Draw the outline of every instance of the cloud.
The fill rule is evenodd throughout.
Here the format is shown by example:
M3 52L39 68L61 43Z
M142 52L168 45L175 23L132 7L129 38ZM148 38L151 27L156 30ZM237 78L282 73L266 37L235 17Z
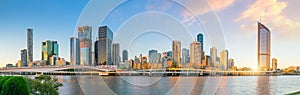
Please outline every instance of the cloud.
M195 10L191 12L187 10L183 10L182 13L183 18L182 23L187 23L189 25L196 21L197 21L194 16L194 15L199 16L213 11L217 12L225 9L232 5L234 2L234 0L203 0L177 0L181 3L186 6L188 6L187 9L193 10Z
M275 32L286 33L290 31L296 31L300 29L300 22L296 21L294 21L284 16L283 12L286 7L287 7L288 3L288 2L283 1L271 0L258 0L253 3L254 4L249 5L247 9L236 19L234 20L237 22L242 22L240 29L243 31L250 32L250 31L254 32L256 30L257 26L256 27L256 22L260 20L260 16L261 18L261 22L271 29L271 32Z

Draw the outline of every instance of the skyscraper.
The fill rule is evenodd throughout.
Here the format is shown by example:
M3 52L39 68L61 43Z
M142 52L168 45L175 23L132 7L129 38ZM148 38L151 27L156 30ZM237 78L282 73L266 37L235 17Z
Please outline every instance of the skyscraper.
M148 53L149 59L149 61L151 64L158 63L157 61L158 53L157 55L158 51L153 49L151 51L150 49Z
M190 45L190 63L195 64L201 64L201 53L202 55L201 47L201 43L197 41L193 41Z
M232 68L234 65L234 59L230 58L229 60L229 64L228 68L231 69L232 69Z
M98 40L100 39L97 38L94 44L94 57L93 55L94 59L94 66L98 66Z
M42 60L45 60L46 61L46 65L51 65L50 62L50 58L54 55L58 56L59 52L59 50L58 46L59 46L57 42L58 41L53 41L47 40L43 42L42 43Z
M54 41L52 42L53 44L53 55L59 56L59 46L57 42L58 41Z
M91 66L92 64L92 27L90 26L79 26L78 29L78 37L80 41L80 65L84 65Z
M33 29L27 29L27 60L28 62L32 62L33 60Z
M172 47L172 51L174 62L175 67L178 67L178 64L182 63L181 62L181 42L179 41L173 41Z
M189 63L189 59L190 61L189 57L190 55L189 54L189 50L185 48L183 48L182 51L182 64L186 64Z
M71 65L80 65L80 43L79 39L75 37L71 37L70 40L70 56L71 58L70 59Z
M98 40L99 38L98 43L98 64L101 65L110 65L112 64L111 51L112 44L113 38L113 32L106 26L101 26L100 28L99 26L98 35Z
M113 65L119 65L120 61L120 54L119 50L120 52L120 47L119 43L113 43L112 48L112 60L113 58L112 62L113 60Z
M200 33L197 35L197 41L201 43L201 51L205 51L203 49L204 44L203 35L204 34Z
M223 68L224 70L228 70L229 69L228 66L229 68L228 64L229 66L228 59L228 50L223 50L222 52L221 50L220 59L221 64L223 64Z
M272 60L272 70L275 71L277 70L277 60L278 59L274 58Z
M215 65L217 61L217 49L214 47L213 46L210 50L211 64L210 65L211 67L215 67Z
M124 63L127 59L128 61L128 51L127 50L123 50L122 53L122 57Z
M28 66L27 61L28 63L27 58L27 51L28 50L24 49L22 50L21 51L21 66L23 67L27 67Z
M261 71L269 71L270 69L270 63L271 47L271 34L269 29L264 25L259 22L258 23L258 49L257 47L258 51L258 69Z

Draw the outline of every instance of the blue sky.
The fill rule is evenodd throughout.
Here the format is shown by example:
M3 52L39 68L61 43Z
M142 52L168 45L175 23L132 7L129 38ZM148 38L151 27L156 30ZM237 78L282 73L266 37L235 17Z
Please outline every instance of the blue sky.
M77 32L76 25L89 25L93 27L93 42L97 34L97 28L101 25L108 25L115 34L115 42L120 42L121 49L129 49L131 58L140 53L147 54L149 49L157 49L159 52L171 50L171 40L178 40L182 41L182 48L188 48L191 41L195 39L197 33L203 33L205 36L205 50L208 55L210 46L217 46L219 51L228 48L230 56L235 59L237 66L242 67L246 66L253 68L257 68L256 33L256 29L255 25L261 15L262 21L272 30L272 52L271 57L277 57L280 67L286 67L292 65L300 65L297 61L297 56L299 52L300 45L294 44L300 42L299 37L300 33L295 31L300 28L299 16L296 12L298 2L295 0L284 1L286 0L270 0L262 1L248 0L244 1L226 0L210 0L206 1L196 0L175 0L177 3L171 1L153 0L131 0L126 2L118 3L123 0L108 1L108 0L72 0L0 0L0 30L2 35L0 42L4 44L0 49L1 54L0 61L0 65L3 66L8 63L16 63L20 58L20 50L26 48L26 28L33 28L34 32L34 60L39 60L41 56L40 50L42 41L48 40L58 40L60 47L60 56L69 59L69 38ZM121 4L113 10L112 9L110 14L104 15L108 17L102 22L95 19L96 23L90 22L94 20L81 21L89 17L93 19L93 16L101 15L105 12L105 8L111 4ZM215 41L224 41L224 46L214 42ZM211 24L211 22L217 22L217 24ZM198 16L198 21L194 18ZM138 36L135 34L141 34Z

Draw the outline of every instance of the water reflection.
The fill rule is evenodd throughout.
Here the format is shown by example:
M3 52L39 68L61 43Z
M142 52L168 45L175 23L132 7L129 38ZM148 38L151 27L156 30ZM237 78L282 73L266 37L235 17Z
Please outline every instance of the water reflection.
M257 95L271 95L270 88L271 90L270 85L270 77L268 76L258 76L257 79L257 86L256 87Z

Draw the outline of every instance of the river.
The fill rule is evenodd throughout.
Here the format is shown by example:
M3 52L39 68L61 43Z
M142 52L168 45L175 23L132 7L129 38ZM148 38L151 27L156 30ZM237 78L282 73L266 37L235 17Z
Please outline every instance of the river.
M291 93L300 90L300 76L211 76L189 77L185 76L171 77L160 77L138 76L91 76L85 75L87 76L52 76L59 79L57 80L62 83L65 85L59 88L59 93L62 95L116 95L114 94L123 95L188 95L186 94L195 95L272 95L279 95Z

